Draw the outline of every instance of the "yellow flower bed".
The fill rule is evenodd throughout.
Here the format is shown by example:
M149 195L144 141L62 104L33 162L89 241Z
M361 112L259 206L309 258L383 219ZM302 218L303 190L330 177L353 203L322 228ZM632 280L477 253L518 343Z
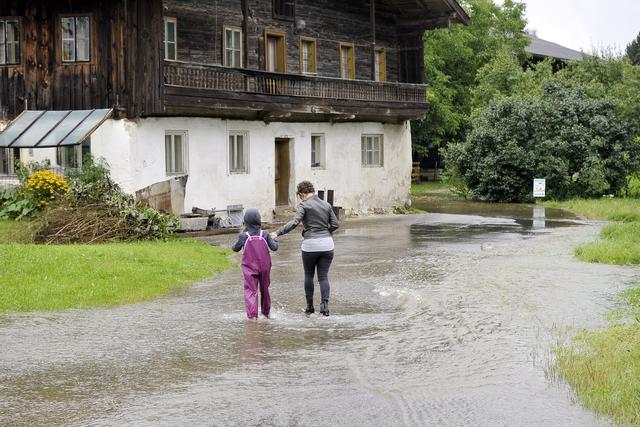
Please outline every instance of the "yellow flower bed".
M55 172L48 170L38 170L31 175L28 179L26 185L27 190L35 196L38 206L46 206L50 201L55 199L59 195L66 193L68 190L68 184L64 178Z

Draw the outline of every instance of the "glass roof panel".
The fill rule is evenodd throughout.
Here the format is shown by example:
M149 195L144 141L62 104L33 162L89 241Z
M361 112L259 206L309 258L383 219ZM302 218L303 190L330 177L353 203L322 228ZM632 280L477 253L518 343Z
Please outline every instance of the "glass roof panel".
M44 113L41 111L25 111L10 123L8 127L4 129L4 131L0 133L0 147L9 147L15 139L19 137L28 127Z
M48 133L58 125L62 119L69 114L69 111L47 111L37 119L33 123L25 132L12 143L12 147L16 148L31 147L38 145L38 142L44 138Z
M77 110L75 111L71 111L65 119L60 123L41 141L37 145L38 148L43 147L51 147L56 146L72 132L91 112L91 110Z
M0 135L0 147L32 148L53 147L64 145L72 145L81 143L111 115L112 109L98 109L100 110L48 111L25 111L13 121L9 125Z
M74 145L82 142L103 122L108 118L112 110L108 109L101 109L99 110L95 110L81 123L64 139L57 145Z

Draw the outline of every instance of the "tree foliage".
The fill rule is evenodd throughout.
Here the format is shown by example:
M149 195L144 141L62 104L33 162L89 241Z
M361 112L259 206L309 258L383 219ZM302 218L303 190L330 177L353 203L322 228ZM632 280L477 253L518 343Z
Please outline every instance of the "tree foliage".
M472 118L489 105L492 101L516 95L521 96L529 95L541 96L544 82L553 77L553 69L552 60L548 60L535 64L531 64L524 69L519 60L509 51L503 48L492 61L486 64L477 71L476 85L472 90L472 101L473 111Z
M640 32L635 40L634 40L627 46L626 51L626 55L632 64L636 65L640 65Z
M503 6L498 6L491 0L467 0L461 3L469 13L472 22L468 26L454 25L451 30L444 29L427 32L425 36L425 65L428 90L429 112L424 120L413 123L414 150L419 153L423 153L428 145L444 145L451 141L462 141L470 128L470 121L473 104L473 89L476 84L476 76L479 70L503 52L508 51L522 64L525 59L524 49L530 41L524 32L525 24L524 15L525 5L511 0L505 0Z
M564 85L557 81L547 81L542 86L542 96L514 96L494 101L478 115L471 133L464 143L451 145L447 154L447 164L457 172L478 198L491 201L514 202L530 201L532 191L532 179L539 177L547 178L548 197L556 198L583 196L598 196L617 192L626 186L627 175L638 169L640 157L640 144L630 133L625 121L616 114L616 102L606 98L591 98L584 89Z
M584 88L587 95L593 98L610 98L615 103L617 113L626 121L632 133L640 134L640 67L632 65L627 59L618 57L614 53L607 51L601 51L584 57L582 61L569 63L564 69L557 73L557 78L565 85Z

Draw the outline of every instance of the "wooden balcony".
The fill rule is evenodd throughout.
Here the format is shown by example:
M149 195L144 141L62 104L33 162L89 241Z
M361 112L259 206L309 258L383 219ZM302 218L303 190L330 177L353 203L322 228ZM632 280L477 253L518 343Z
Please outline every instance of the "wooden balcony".
M196 115L274 121L365 121L400 122L421 117L426 113L426 85L341 79L292 74L271 73L262 71L167 61L164 65L164 113L172 115Z

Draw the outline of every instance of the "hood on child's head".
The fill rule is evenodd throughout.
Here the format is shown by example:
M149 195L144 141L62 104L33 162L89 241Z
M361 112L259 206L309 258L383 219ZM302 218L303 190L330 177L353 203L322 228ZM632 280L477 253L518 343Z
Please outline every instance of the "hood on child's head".
M244 225L249 233L258 232L261 228L261 216L259 210L255 208L250 208L245 211L244 218Z

